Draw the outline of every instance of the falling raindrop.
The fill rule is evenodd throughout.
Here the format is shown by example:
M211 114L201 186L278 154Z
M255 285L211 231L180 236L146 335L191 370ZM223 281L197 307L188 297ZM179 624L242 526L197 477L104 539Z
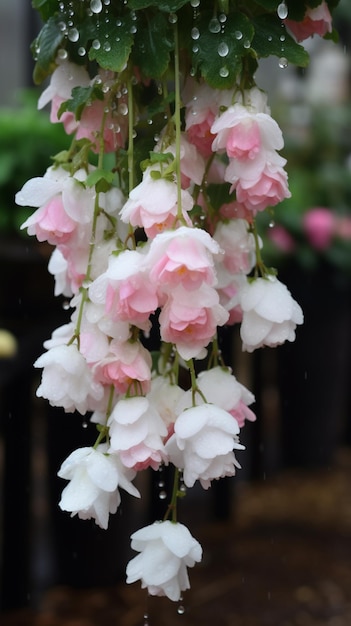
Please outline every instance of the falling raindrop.
M284 69L288 67L288 59L287 61L286 57L281 57L279 60L279 67L282 69Z
M229 48L226 42L221 42L218 46L217 50L220 57L224 57L228 55L229 51Z
M163 491L160 491L159 495L159 499L161 500L165 500L167 498L167 494L166 491L162 490Z
M221 27L220 23L216 17L213 17L209 23L209 24L208 28L210 32L215 34L216 33L220 32L221 28Z
M185 607L183 605L179 605L177 611L177 612L179 615L183 615L185 612Z
M82 427L83 429L87 429L88 427L88 423L85 421L82 422Z
M271 221L270 219L269 225L268 223L269 228L273 228L275 225L275 223L273 219Z
M277 12L279 18L282 19L286 19L288 15L288 8L285 2L285 0L278 5Z
M90 9L91 9L93 13L100 13L102 10L102 4L101 0L91 0L90 5Z

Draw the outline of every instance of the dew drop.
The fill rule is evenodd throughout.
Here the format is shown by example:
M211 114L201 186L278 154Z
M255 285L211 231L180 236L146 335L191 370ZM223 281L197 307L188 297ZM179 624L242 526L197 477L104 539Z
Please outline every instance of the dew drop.
M103 49L105 52L109 52L111 50L111 46L110 42L106 41L103 45Z
M121 115L126 116L128 113L128 105L125 103L120 103L119 108L118 106L118 111Z
M283 42L284 42L286 38L285 35L281 35L280 37L280 41Z
M251 46L251 44L249 40L245 40L243 44L243 45L245 49L249 49Z
M170 23L174 24L177 23L178 19L177 15L174 13L170 13L168 18Z
M272 35L269 35L267 38L270 43L273 39Z
M195 54L198 53L199 49L199 46L198 45L194 45L192 49L192 50Z
M79 33L77 29L75 28L70 28L68 31L68 39L72 42L77 42L79 38Z
M132 25L130 29L130 33L133 34L135 34L137 31L137 27L134 25Z
M99 40L98 39L94 39L92 43L92 47L96 50L99 50L101 46L101 44Z
M279 67L282 69L284 69L288 67L288 59L287 61L286 57L281 57L279 60Z
M60 23L59 21L58 27L61 32L67 31L66 30L67 27L65 22L61 21Z
M67 59L68 55L67 51L64 49L59 49L57 53L57 55L58 59L63 60ZM39 52L41 50L38 50L38 54Z
M116 21L116 26L119 27L122 25L122 21L119 19L117 20Z
M199 39L200 35L199 29L197 27L193 27L191 31L191 36L193 40L195 40Z
M102 10L102 4L101 0L91 0L90 4L90 8L93 13L100 13Z
M220 32L221 28L220 23L216 17L213 17L209 23L208 28L210 32L215 34L216 33Z
M242 32L238 30L236 31L235 32L235 37L237 40L241 40L243 36Z
M226 21L227 20L227 16L223 13L219 15L219 19L218 17L220 23L224 24Z
M218 46L217 50L220 57L224 57L228 55L229 51L229 48L226 42L221 42Z
M78 55L82 57L85 56L86 53L86 49L83 47L79 47L78 50Z
M190 3L193 8L195 8L199 7L200 3L200 0L191 0L191 2Z
M229 71L227 67L226 66L222 66L224 67L220 68L219 73L222 78L224 78L228 77L229 73Z
M288 8L285 2L285 0L278 5L277 12L279 18L282 19L286 19L288 15Z
M167 498L167 494L166 491L162 490L163 491L160 491L159 495L159 499L161 500L165 500Z
M85 421L82 422L82 427L83 429L87 429L88 427L88 423Z
M68 310L70 309L70 305L69 301L64 301L62 304L63 311L64 310Z

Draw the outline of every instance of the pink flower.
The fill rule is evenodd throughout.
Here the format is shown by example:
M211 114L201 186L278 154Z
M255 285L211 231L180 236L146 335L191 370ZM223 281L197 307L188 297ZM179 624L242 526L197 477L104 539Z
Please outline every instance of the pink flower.
M120 320L125 321L147 331L150 327L149 318L158 306L157 285L150 280L146 268L146 255L135 250L124 250L117 256L110 256L108 269L97 278L91 285L89 289L90 298L97 304L105 304L106 314L114 321Z
M204 358L204 349L214 337L218 326L224 325L228 319L228 314L219 303L219 297L216 290L204 283L199 290L187 291L181 285L175 288L162 309L159 319L161 336L163 341L175 344L180 356L186 360L193 358Z
M304 231L309 241L313 247L319 250L326 250L330 245L335 232L336 221L331 209L320 207L307 211L303 217L303 221L302 222Z
M285 20L285 24L294 35L299 42L300 42L316 34L322 37L332 31L332 18L327 3L323 0L320 5L315 8L308 8L302 21L295 21L288 19Z
M236 209L238 217L243 217L249 221L255 216L257 212L262 211L268 207L273 207L284 199L289 198L291 194L288 188L288 179L287 174L283 167L287 161L274 152L273 153L262 155L254 160L249 162L250 164L232 159L226 170L225 181L232 183L231 191L236 191Z
M129 198L123 207L120 214L123 222L128 223L135 227L138 226L143 228L149 238L153 238L159 233L165 230L176 226L178 219L178 192L177 183L161 177L162 178L153 179L153 172L162 174L162 169L158 166L154 166L146 169L144 173L142 182L133 189L130 193ZM191 225L187 212L193 207L193 199L188 191L181 190L181 215L184 220Z
M255 264L255 244L253 234L248 232L248 225L247 221L240 219L233 219L228 222L219 222L216 227L213 237L218 243L224 254L218 258L217 265L222 265L228 273L228 279L230 280L233 274L243 273L248 274ZM218 282L222 283L223 278Z
M149 277L152 283L157 285L159 291L168 292L180 284L187 290L194 290L199 288L203 282L213 286L215 280L213 255L219 255L220 250L219 246L206 231L196 228L190 228L184 226L172 231L167 231L156 236L151 243L150 249L147 256L147 264L150 269Z
M105 357L92 366L92 371L94 379L106 385L113 385L119 393L123 394L134 391L137 395L140 393L148 393L150 386L152 361L149 351L144 348L140 342L136 341L119 342L113 339L109 346L109 350Z
M163 438L167 435L167 428L156 408L146 397L136 396L119 400L115 406L108 421L110 440L110 452L118 452L122 463L127 467L139 471L151 466L155 471L166 458L163 442Z
M94 100L89 106L85 106L77 127L76 139L86 138L90 140L94 145L93 151L98 152L100 148L100 142L99 133L100 135L103 119L104 121L104 129L103 133L104 149L105 153L113 152L119 147L123 147L125 143L127 134L127 120L126 116L119 115L110 109L106 100ZM105 113L105 108L109 108L109 113Z
M200 152L188 139L185 133L181 133L180 154L181 185L184 190L195 184L200 186L202 183L205 171L205 164L204 159ZM176 157L176 148L174 144L168 145L165 151ZM159 151L156 145L155 152ZM162 138L158 144L162 144Z

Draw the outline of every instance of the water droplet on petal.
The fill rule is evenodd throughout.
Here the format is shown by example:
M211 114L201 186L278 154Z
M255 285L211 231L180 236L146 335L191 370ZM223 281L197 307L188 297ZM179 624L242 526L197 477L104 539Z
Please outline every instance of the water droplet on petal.
M226 42L221 42L218 46L217 50L220 57L224 57L228 55L229 49L229 48Z
M279 60L279 67L282 69L284 69L288 67L288 61L285 57L281 57Z
M285 2L285 0L278 5L277 12L279 18L282 19L286 19L288 15L288 8Z

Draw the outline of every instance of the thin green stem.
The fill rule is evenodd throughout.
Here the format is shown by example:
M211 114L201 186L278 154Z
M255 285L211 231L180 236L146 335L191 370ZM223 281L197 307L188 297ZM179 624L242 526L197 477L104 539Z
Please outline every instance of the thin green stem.
M179 475L180 473L178 468L175 468L174 478L173 485L171 500L169 504L166 512L163 521L166 521L169 517L171 513L172 516L171 522L177 523L177 501L179 494Z
M133 89L131 79L128 82L128 149L127 153L128 163L128 170L129 190L129 194L133 188L135 184L134 177L134 110L133 93Z

